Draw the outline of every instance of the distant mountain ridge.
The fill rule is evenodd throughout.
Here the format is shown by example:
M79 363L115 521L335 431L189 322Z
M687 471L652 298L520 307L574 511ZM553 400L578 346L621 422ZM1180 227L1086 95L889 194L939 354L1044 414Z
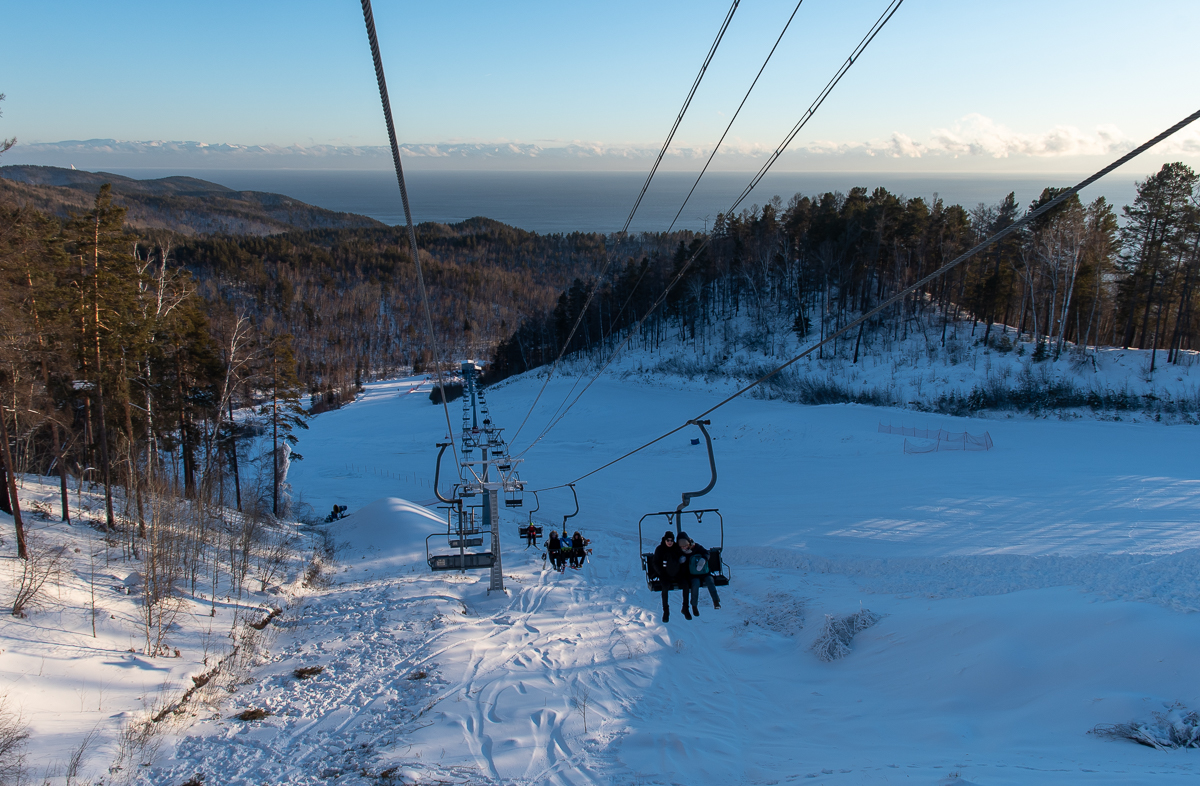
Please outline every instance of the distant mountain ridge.
M252 191L239 191L193 177L177 176L148 180L141 180L110 173L31 165L0 166L0 200L23 204L45 213L65 217L70 213L89 209L100 186L111 182L115 203L127 209L126 222L135 229L166 229L190 236L208 234L273 235L295 230L365 228L383 228L385 224L369 217L320 208L280 194Z

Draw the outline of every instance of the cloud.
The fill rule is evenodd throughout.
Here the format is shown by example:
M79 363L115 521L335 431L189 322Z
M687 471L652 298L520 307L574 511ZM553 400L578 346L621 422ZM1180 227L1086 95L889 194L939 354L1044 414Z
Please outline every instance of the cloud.
M946 128L933 128L921 139L897 130L886 138L861 141L814 140L791 146L780 168L788 168L787 160L826 167L877 167L892 159L901 167L903 162L959 160L955 166L990 168L989 162L1043 162L1074 157L1114 157L1141 143L1109 124L1087 131L1061 124L1040 132L1019 133L981 114L969 114ZM7 154L3 163L30 163L91 168L114 167L275 168L387 169L392 163L387 146L319 145L250 145L188 141L131 141L95 139L19 145ZM659 153L657 144L606 143L586 140L544 140L537 142L502 140L402 144L400 153L406 162L418 168L636 169L647 167ZM718 169L756 169L774 146L757 142L728 140L717 158ZM1200 132L1185 130L1156 148L1158 155L1200 156ZM710 155L711 147L682 144L668 150L665 165L691 169Z
M887 139L853 143L816 142L797 148L795 152L829 156L857 154L898 158L972 157L997 159L1030 158L1040 159L1085 156L1115 156L1130 150L1142 141L1128 137L1114 125L1102 125L1090 132L1084 132L1073 126L1057 125L1043 132L1033 133L1016 132L982 114L968 114L949 128L936 128L931 130L926 140L919 141L902 132L895 132ZM1200 154L1200 132L1185 130L1158 146L1159 153L1191 155Z

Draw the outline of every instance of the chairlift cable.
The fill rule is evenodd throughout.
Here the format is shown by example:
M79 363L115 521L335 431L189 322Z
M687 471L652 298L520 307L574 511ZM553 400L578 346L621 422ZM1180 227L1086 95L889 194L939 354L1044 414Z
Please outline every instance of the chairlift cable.
M682 430L695 421L702 419L837 338L847 333L984 250L1049 212L1077 193L1200 118L1198 110L1177 123L1069 189L1062 192L1050 201L979 243L975 246L881 303L877 306L761 377L737 391L692 419L609 462L567 483L536 490L543 491L559 488L576 483L609 467Z
M734 211L749 195L811 118L854 63L897 11L904 0L892 0L876 22L805 113L752 179L734 203L730 212Z
M624 235L632 221L637 210L650 185L653 178L675 134L683 119L728 27L741 0L734 0L721 27L673 125L660 151L621 231L621 235Z
M803 0L799 0L796 6L748 89L739 105L696 179L668 228L667 233L669 234L682 213L733 125L769 62L803 2Z
M548 424L538 436L518 454L516 458L523 457L525 453L540 441L567 413L594 382L599 377L594 377L588 381L583 390L571 401L571 397L583 379L581 374L575 381L561 403L548 420ZM618 321L628 306L650 267L646 266L641 272L625 301L615 316L610 319L610 323ZM610 364L615 354L602 368L601 373ZM640 325L643 319L639 319L636 324Z
M823 89L801 119L734 202L725 215L732 214L753 189L828 96L832 90L902 4L903 0L892 0L861 41ZM697 248L641 319L630 328L625 337L579 395L563 410L561 405L550 422L543 430L519 455L523 455L541 440L569 411L584 393L603 373L629 342L643 323L661 304L711 242L711 234Z
M621 230L615 237L615 242L619 244L620 238L624 237L678 128L682 121L699 86L723 38L741 0L734 0L707 55L678 115L673 124ZM549 372L541 388L532 403L529 410L510 440L510 444L514 443L528 421L541 397L566 353L594 298L607 272L616 256L616 252L606 255L605 263L592 286L582 308Z
M680 207L668 228L667 235L671 232L674 226L700 182L737 118L781 41L793 20L804 0L799 1L784 26L755 77L726 128L715 146ZM530 443L520 455L522 455L536 444L562 419L575 403L587 390L595 382L595 376L569 405L568 402L578 386L579 380L574 384L563 401L551 416L546 427L541 434ZM623 313L646 272L644 269L630 294L616 316L612 318L612 322L618 320ZM601 369L601 373L611 363L612 357L609 362ZM613 353L613 359L619 353L620 348ZM562 409L566 405L566 412Z
M370 0L361 0L362 9L373 61L395 169L405 215L411 255L416 269L420 294L433 355L438 387L449 433L453 433L441 367L441 353L434 328L420 261L416 236L402 166L382 61ZM457 450L454 446L455 459L458 463Z

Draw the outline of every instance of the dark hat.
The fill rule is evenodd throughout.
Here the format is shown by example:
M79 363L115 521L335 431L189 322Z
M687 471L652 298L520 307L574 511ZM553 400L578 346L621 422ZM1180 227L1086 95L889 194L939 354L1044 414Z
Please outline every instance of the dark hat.
M666 541L665 540L669 538L673 540L676 538L674 532L668 530L664 534L662 540Z
M687 540L691 541L691 540L687 533L681 530L677 537L677 541Z

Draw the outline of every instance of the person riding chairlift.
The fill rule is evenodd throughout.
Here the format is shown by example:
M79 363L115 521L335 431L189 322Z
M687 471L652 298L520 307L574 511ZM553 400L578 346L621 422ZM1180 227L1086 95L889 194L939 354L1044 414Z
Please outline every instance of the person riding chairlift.
M583 538L580 532L576 531L573 535L571 541L571 548L570 563L572 568L579 569L586 558L586 546L589 541Z
M709 572L709 553L707 549L691 540L686 532L681 532L678 537L678 545L686 560L683 572L685 581L690 573L691 605L692 615L699 616L700 612L697 604L699 588L703 584L708 590L714 609L720 609L720 599L713 579Z
M563 563L564 557L562 553L562 544L556 530L551 530L546 542L546 551L553 569L559 571L563 571Z
M528 549L530 546L537 547L537 527L531 521L525 531Z
M664 623L669 621L669 593L677 581L687 578L686 558L676 542L674 533L668 530L664 534L659 546L655 550L650 568L653 574L659 578L662 596L662 619ZM683 602L681 610L686 619L692 619L692 615L689 611L689 596L692 584L688 581L681 581L681 588L683 595Z

